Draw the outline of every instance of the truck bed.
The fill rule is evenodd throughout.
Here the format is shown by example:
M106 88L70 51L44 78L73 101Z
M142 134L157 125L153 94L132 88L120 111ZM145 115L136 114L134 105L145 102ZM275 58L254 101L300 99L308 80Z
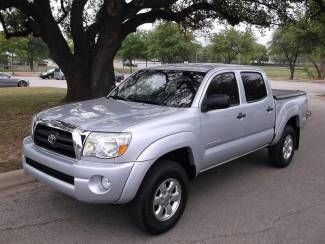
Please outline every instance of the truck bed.
M272 91L274 99L278 100L287 99L295 97L302 96L306 95L306 92L298 90L288 90L276 89L272 89Z

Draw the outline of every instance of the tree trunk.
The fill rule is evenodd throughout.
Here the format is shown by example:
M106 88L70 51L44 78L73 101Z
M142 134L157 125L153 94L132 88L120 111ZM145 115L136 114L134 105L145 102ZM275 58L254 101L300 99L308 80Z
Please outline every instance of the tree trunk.
M112 19L112 22L104 26L99 36L95 49L93 57L91 64L91 72L90 81L91 97L94 98L102 97L107 95L111 88L111 87L115 85L115 80L114 69L113 64L115 55L117 51L120 47L122 42L122 39L120 35L121 30L119 24Z
M34 61L33 57L29 57L28 60L29 65L31 73L32 72L34 71Z
M287 58L289 63L290 75L290 79L292 80L294 79L294 75L296 67L296 63L298 56L299 53L298 52L291 58ZM289 55L285 55L288 57L289 57Z
M310 60L314 66L317 72L317 79L321 79L322 78L322 74L321 71L316 62L312 57L309 57Z
M90 73L90 68L86 69L82 69L81 67L74 67L73 72L65 74L67 82L67 94L65 99L68 101L77 101L84 100L92 98L91 90Z
M295 69L295 65L291 64L290 65L290 79L293 80L294 78Z

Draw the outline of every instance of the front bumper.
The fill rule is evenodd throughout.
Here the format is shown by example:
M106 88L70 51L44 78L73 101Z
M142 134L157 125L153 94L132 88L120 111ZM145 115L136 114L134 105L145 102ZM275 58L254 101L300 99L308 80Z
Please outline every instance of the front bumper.
M23 149L22 164L25 171L47 185L55 189L81 201L95 203L124 203L133 199L151 162L127 163L108 163L89 161L84 159L76 160L53 153L34 145L31 137L26 137L23 142ZM46 173L32 166L26 162L27 158L56 171L74 177L74 183L68 183ZM108 191L103 191L100 187L96 189L96 184L101 184L97 179L102 176L107 177L111 183L111 189Z

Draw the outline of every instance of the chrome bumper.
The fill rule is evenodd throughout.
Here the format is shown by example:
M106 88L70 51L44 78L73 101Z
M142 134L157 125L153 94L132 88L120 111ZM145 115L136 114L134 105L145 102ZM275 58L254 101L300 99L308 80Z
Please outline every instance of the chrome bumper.
M35 145L30 137L26 137L23 142L23 149L22 164L25 171L47 185L55 189L81 201L95 203L118 203L121 197L123 203L132 200L137 190L134 186L139 186L144 176L141 168L146 168L142 162L133 174L138 180L131 179L131 183L127 183L135 189L124 190L132 170L135 164L134 162L128 163L112 163L88 161L83 159L79 160L71 159L42 149ZM74 184L67 183L44 172L26 163L26 157L36 162L49 168L73 177L74 179ZM108 178L111 184L111 189L106 191L99 187L96 187L96 184L100 185L102 183L97 179L103 176Z

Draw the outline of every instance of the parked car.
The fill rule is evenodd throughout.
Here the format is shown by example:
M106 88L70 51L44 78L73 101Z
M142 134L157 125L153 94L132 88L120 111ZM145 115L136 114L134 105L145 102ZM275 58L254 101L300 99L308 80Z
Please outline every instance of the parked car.
M123 66L132 67L137 67L137 64L135 64L132 62L128 60L124 60L126 61L123 61Z
M40 78L45 79L53 79L54 77L54 73L55 69L50 69L46 71L41 73L40 76Z
M115 77L115 81L117 84L124 80L124 75L116 71L114 73Z
M59 80L65 80L65 76L63 72L58 68L55 68L54 73L54 79Z
M175 225L184 212L188 197L188 181L196 178L200 173L262 148L268 148L271 165L281 168L287 167L293 159L294 153L299 147L300 130L305 127L307 119L307 97L305 91L273 90L265 72L255 67L245 66L209 64L182 64L156 67L140 70L129 77L106 97L62 106L40 112L33 118L32 135L23 140L23 167L25 171L51 187L81 201L96 203L124 204L132 201L132 216L140 227L152 233L157 234L167 231Z
M31 84L30 83L28 80L17 77L15 78L11 78L13 77L9 74L0 72L0 87L27 87Z

